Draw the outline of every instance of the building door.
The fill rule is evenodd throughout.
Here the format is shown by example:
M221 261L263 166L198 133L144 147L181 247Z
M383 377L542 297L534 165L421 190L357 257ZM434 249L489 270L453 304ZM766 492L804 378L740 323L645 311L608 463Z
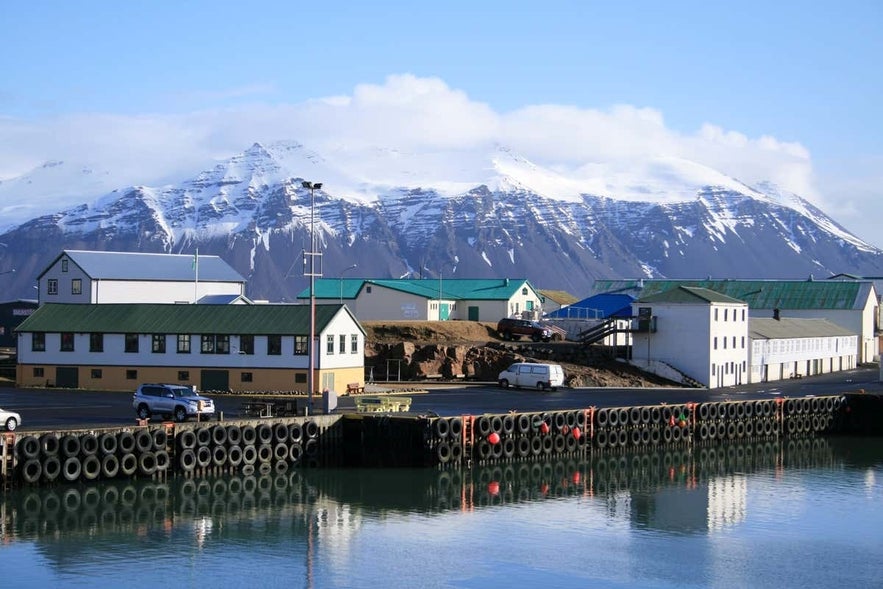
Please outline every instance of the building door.
M467 310L468 320L473 321L479 321L479 306L469 306Z
M321 381L322 391L324 392L325 390L339 392L335 390L335 376L334 372L328 372L326 373L322 373L321 377Z
M200 386L200 390L209 391L225 391L229 390L229 371L225 370L201 370Z
M443 321L449 319L449 312L450 312L448 303L440 303L439 308L439 320Z
M62 388L79 388L78 377L78 367L68 367L58 366L56 369L56 373L55 386Z

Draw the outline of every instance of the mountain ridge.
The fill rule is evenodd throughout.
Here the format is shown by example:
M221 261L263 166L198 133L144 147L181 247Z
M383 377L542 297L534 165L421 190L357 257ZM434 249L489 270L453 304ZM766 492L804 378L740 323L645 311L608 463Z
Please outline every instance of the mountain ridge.
M93 201L30 219L0 235L0 242L8 244L0 263L0 272L11 263L17 269L9 291L23 297L43 265L64 248L185 253L195 250L220 255L249 280L249 297L290 302L307 282L299 271L313 219L326 278L355 263L364 278L453 275L463 278L526 277L538 287L587 292L594 278L715 276L800 278L845 272L868 275L883 275L883 252L856 237L807 200L767 183L752 187L695 163L671 159L660 176L645 180L648 194L668 185L678 185L674 193L656 201L618 199L600 194L566 192L574 186L588 186L586 178L568 178L498 146L487 158L470 162L437 187L413 174L414 185L384 186L377 178L401 179L401 170L365 172L378 162L366 161L360 169L344 172L346 160L333 161L293 141L253 146L175 185L121 187ZM398 159L401 167L419 156L380 150L380 162ZM464 184L468 169L479 169L484 183ZM312 194L301 186L302 180L321 181L325 187ZM444 154L430 154L421 165L448 158L448 165L461 160ZM638 173L627 178L633 196L641 191ZM696 187L697 181L707 177L721 182ZM686 168L685 180L675 173ZM549 197L559 188L562 198Z

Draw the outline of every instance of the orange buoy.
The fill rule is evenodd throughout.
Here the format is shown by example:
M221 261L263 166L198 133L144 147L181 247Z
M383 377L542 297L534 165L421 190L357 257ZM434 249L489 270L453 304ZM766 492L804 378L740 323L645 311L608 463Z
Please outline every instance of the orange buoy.
M572 430L572 434L575 439L579 440L581 437L582 433L579 427L574 427Z
M682 428L686 427L687 424L685 420L684 419L680 419L682 420L679 420L678 425L681 429Z
M487 438L488 442L492 445L497 445L500 441L500 436L497 432L493 432Z

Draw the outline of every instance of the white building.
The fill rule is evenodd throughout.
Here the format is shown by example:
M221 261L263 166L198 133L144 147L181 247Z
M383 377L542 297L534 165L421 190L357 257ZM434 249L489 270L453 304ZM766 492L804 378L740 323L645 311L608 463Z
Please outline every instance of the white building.
M202 390L307 392L309 363L310 306L301 305L194 305L138 303L134 304L44 304L18 326L17 386L84 388L96 390L131 390L143 382L164 382L198 386ZM349 383L364 383L364 354L365 332L347 308L340 305L318 305L315 317L315 394L327 389L343 394Z
M316 300L322 302L346 303L360 321L426 320L450 320L497 321L504 317L538 318L542 314L541 296L526 279L318 279L315 283ZM309 288L299 294L299 300L309 299Z
M851 369L857 366L858 335L829 321L822 319L766 318L749 318L749 336L751 340L750 363L751 369L750 379L752 383L773 381Z
M205 297L231 297L225 302L250 303L245 296L245 279L218 256L63 250L37 278L39 304L52 303L198 303Z
M825 319L857 335L857 357L859 363L876 361L878 354L878 335L880 328L878 317L879 301L874 280L809 280L706 279L702 280L658 279L597 280L592 288L596 293L626 293L641 298L683 286L705 288L748 303L750 317L772 318L777 312L780 318Z
M632 305L637 325L633 333L632 357L634 362L658 373L664 373L658 363L673 367L691 379L710 389L748 383L748 307L746 303L704 288L679 286L670 290L638 299Z

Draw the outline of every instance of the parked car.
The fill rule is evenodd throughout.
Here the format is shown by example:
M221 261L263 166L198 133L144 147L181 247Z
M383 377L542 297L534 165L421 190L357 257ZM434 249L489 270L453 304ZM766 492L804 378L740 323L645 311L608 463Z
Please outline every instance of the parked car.
M534 342L542 341L547 342L552 339L552 331L538 322L515 318L503 318L498 322L497 331L503 339L512 340L518 340L522 336L529 336Z
M215 411L214 402L209 398L198 394L194 388L181 385L148 383L139 385L133 396L133 407L139 419L147 419L154 415L160 415L167 420L173 418L181 423L191 417L213 415Z
M0 421L7 431L14 431L21 423L21 417L19 413L7 410L0 409Z
M554 391L565 382L563 368L557 364L523 363L514 363L498 375L498 382L501 387L506 388L510 386L519 387L529 387L538 389L542 391L548 389Z

